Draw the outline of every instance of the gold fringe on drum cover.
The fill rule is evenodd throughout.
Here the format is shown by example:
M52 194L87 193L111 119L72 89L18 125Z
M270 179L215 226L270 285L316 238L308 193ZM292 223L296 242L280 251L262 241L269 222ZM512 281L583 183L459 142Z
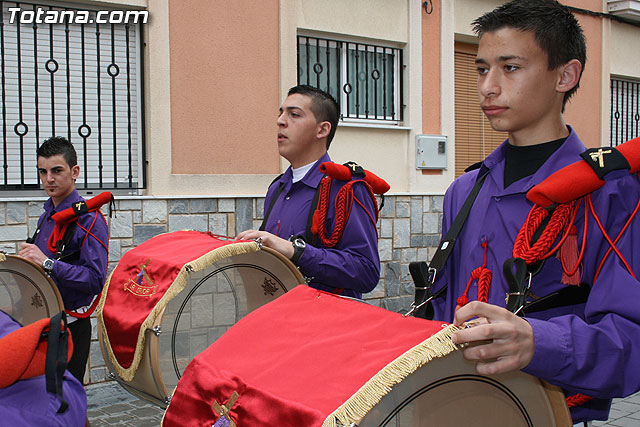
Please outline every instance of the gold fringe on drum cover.
M109 340L108 334L104 334L105 347L117 373L123 381L131 381L134 377L141 360L145 343L147 329L151 329L157 317L172 299L185 288L189 274L206 268L217 261L236 255L256 252L260 249L258 243L244 241L217 248L194 260L184 265L179 272L176 278L142 324L139 330L133 361L129 368L125 368L118 363ZM102 293L102 297L98 307L98 321L102 330L106 330L102 313L111 283L111 279L116 269L114 269L107 280Z
M341 425L347 426L353 423L357 424L381 399L391 391L393 387L433 359L446 356L461 347L452 342L452 335L463 327L452 325L447 325L444 329L428 338L421 343L410 349L383 368L366 383L352 396L332 413L323 423L322 427L337 427Z

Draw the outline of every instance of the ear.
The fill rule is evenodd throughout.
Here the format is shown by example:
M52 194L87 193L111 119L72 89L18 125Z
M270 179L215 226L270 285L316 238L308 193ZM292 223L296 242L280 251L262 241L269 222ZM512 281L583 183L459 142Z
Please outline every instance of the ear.
M558 92L565 93L571 90L579 83L581 75L582 69L582 64L577 59L573 59L559 68L561 72L558 83L556 89Z
M320 123L319 122L317 129L317 135L316 135L318 139L325 139L329 136L331 129L331 123L328 121L324 121Z
M71 176L74 181L79 177L80 170L80 166L78 165L76 165L71 168Z

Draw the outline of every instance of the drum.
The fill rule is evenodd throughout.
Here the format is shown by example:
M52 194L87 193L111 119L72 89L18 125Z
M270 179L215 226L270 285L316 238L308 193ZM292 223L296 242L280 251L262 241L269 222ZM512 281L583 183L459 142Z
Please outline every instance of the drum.
M53 281L44 271L41 267L29 260L15 255L6 255L0 252L0 309L10 315L24 326L44 318L49 318L64 310L63 302L57 287Z
M456 351L444 357L433 360L398 384L358 423L358 427L386 427L457 426L471 425L480 427L499 426L520 426L524 427L543 426L572 426L571 417L562 391L558 388L529 375L520 372L491 376L478 375L475 369L475 364L464 359L461 351Z
M287 259L275 251L252 242L225 241L221 237L193 231L183 231L157 236L125 254L107 283L100 306L106 306L98 316L98 334L106 364L113 377L131 393L161 406L168 405L171 394L188 363L249 312L276 298L302 282L303 278L298 269ZM171 277L171 265L180 255L185 255L177 262L184 277L178 276L167 289L165 295L153 309L148 323L141 327L142 340L138 341L136 350L140 355L138 367L125 369L114 348L124 344L116 342L123 331L122 324L108 320L109 310L113 318L123 311L138 310L138 306L127 306L128 300L122 299L109 307L109 299L116 291L129 297L149 294L153 286L161 286L159 274ZM145 273L136 273L141 279L134 282L115 279L118 268L128 264L147 266ZM163 259L157 270L152 270L155 254L164 250L175 256ZM204 255L185 256L196 245L195 241L202 245ZM184 263L184 259L199 257L199 260Z
M360 302L300 286L256 310L234 326L190 363L177 386L163 421L163 427L202 425L256 425L344 427L500 426L572 426L569 411L560 390L522 372L491 376L477 375L473 363L467 362L451 339L458 327L428 320L408 317Z

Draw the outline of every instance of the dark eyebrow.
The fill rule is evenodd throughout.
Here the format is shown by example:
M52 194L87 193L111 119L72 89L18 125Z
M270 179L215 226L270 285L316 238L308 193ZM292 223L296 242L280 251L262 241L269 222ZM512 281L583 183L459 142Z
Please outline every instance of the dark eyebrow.
M516 55L505 55L503 56L499 56L497 59L498 62L507 62L513 59L526 61L526 58ZM487 61L481 58L476 58L475 61L476 64L487 64Z

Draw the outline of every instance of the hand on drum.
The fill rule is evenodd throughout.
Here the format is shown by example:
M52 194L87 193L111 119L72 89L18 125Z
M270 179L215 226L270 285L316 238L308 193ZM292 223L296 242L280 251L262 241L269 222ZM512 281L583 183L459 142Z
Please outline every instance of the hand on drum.
M534 349L534 339L532 327L526 320L517 316L504 308L482 302L474 301L456 310L454 324L461 325L466 321L475 317L481 318L478 325L456 332L453 337L453 341L457 344L473 343L477 341L490 341L463 348L463 354L466 359L477 362L476 367L477 372L484 375L489 375L519 370L527 366L533 357Z
M264 231L254 230L246 230L237 235L236 239L253 240L257 240L264 246L275 250L289 259L293 256L294 252L293 246L290 241Z
M23 243L19 252L19 256L21 256L32 261L41 267L47 257L36 245L27 243Z

